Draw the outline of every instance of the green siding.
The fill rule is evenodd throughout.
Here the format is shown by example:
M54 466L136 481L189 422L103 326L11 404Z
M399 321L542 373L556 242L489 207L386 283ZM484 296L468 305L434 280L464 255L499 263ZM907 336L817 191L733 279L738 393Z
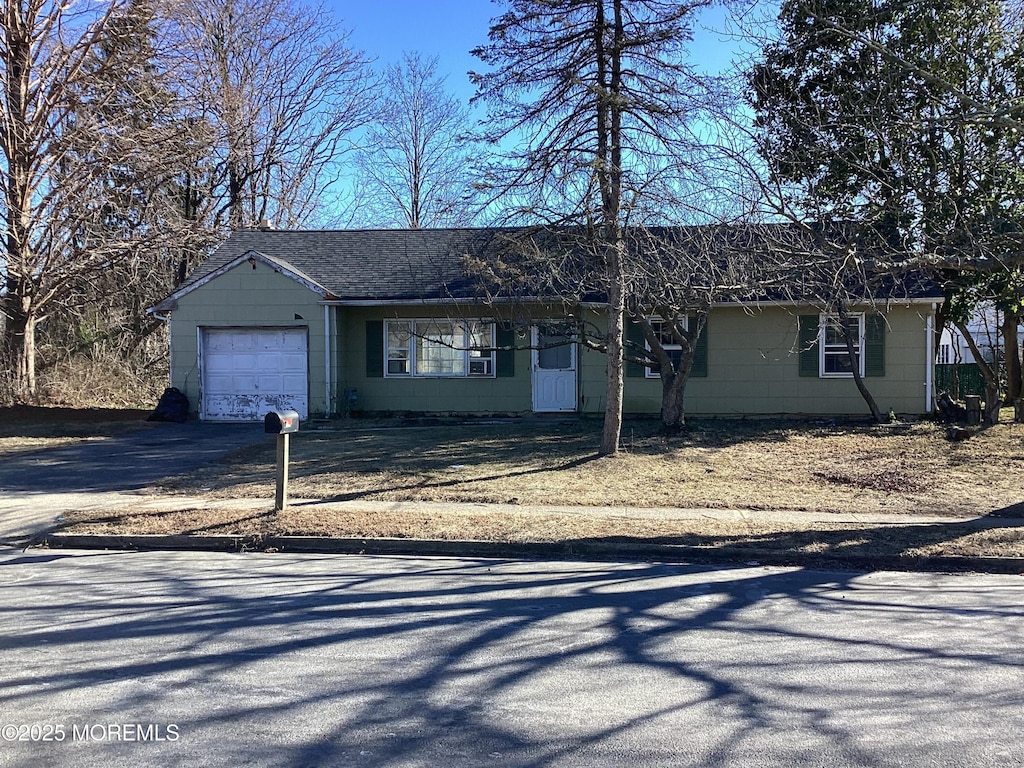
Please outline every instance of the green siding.
M687 412L692 415L789 414L856 415L866 414L866 407L851 378L818 378L817 343L813 344L813 377L800 376L801 334L816 342L818 315L807 315L809 322L800 322L794 309L773 307L754 309L737 307L712 309L707 327L698 344L697 372L701 356L707 357L707 376L692 374L686 390ZM397 316L423 317L423 308L393 309L349 308L346 312L349 335L341 345L356 364L349 364L345 388L359 388L359 407L369 411L477 412L482 413L530 412L531 406L531 368L528 348L513 351L513 375L482 379L456 378L428 379L370 378L365 377L365 320ZM931 307L895 306L881 318L888 323L885 335L886 376L871 378L869 386L880 407L902 413L925 412L926 344L925 316ZM600 415L604 411L607 361L603 354L581 347L577 356L581 413ZM661 380L629 377L625 385L625 412L655 414L660 410ZM589 321L603 325L603 313L594 312ZM550 312L537 314L549 318Z
M805 323L797 307L716 308L710 312L709 363L708 377L691 377L686 387L686 408L689 415L797 414L816 415L866 415L868 410L851 377L819 378L817 344L812 344L813 375L801 376L801 351L817 339L818 314L808 315ZM932 311L930 305L893 306L881 316L887 322L884 340L885 376L867 379L868 387L884 412L892 408L897 414L919 414L927 412L926 393L927 349L926 316ZM660 408L661 385L658 379L628 379L625 386L625 412L657 414ZM594 381L593 395L604 381Z
M324 330L324 309L319 295L262 262L256 262L255 267L244 263L178 299L176 308L171 312L171 351L170 370L171 384L187 394L193 412L198 410L201 393L198 340L200 328L263 327L303 327L308 329L308 355L309 409L311 415L322 415L330 411L329 396L325 386L326 336ZM332 390L338 385L334 380Z
M707 330L699 340L695 370L686 389L686 409L690 415L791 414L861 415L867 410L851 378L818 378L817 333L818 316L808 314L806 323L796 309L781 307L713 308L709 322L713 330L713 350ZM525 348L498 352L494 378L400 378L383 375L383 321L396 317L452 316L453 307L338 307L331 322L338 335L332 347L332 389L339 394L348 389L358 390L357 410L370 411L456 413L528 413L531 409L531 361L526 339L516 337L510 328L499 326L494 341L503 348L508 340ZM172 384L188 394L194 408L198 401L197 327L266 326L282 325L308 327L309 336L310 412L321 413L328 409L324 383L324 310L317 295L260 263L255 271L245 264L181 299L172 316ZM884 375L871 377L868 385L881 408L903 414L925 412L926 346L926 318L931 306L893 306L871 323L885 323L881 338ZM606 355L582 347L578 348L579 405L581 413L599 415L605 410ZM624 408L627 413L657 414L660 408L661 380L630 376L625 383ZM800 362L805 346L812 346L814 376L802 376ZM874 368L876 326L867 330L866 367ZM586 320L603 327L605 314L594 310ZM381 376L367 367L368 356L380 361ZM541 308L536 317L555 317L554 308ZM706 376L700 375L700 356L707 358ZM368 334L368 326L381 329Z
M383 371L383 322L388 319L439 317L449 318L458 317L453 307L345 307L343 314L341 347L344 351L346 373L342 388L359 390L356 410L372 412L499 413L523 413L531 410L530 349L509 349L496 352L494 377L389 377ZM517 339L512 327L500 325L495 330L496 346L514 347L517 343L526 346L526 340ZM379 376L376 366L368 366L370 358L381 360ZM380 332L369 331L369 327L380 328Z

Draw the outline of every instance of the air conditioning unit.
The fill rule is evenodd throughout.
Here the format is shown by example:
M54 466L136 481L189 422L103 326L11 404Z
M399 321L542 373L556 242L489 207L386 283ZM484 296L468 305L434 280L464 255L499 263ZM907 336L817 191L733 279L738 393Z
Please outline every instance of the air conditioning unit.
M470 375L475 376L487 376L491 374L491 359L486 358L484 359L476 359L470 360L469 371Z

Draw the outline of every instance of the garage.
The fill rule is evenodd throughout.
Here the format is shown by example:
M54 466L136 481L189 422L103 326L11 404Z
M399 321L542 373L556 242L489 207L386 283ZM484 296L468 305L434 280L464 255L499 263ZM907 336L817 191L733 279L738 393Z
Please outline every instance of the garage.
M260 421L269 410L296 410L303 419L308 417L308 333L306 328L260 328L203 328L200 339L202 382L200 417L205 420L226 421Z

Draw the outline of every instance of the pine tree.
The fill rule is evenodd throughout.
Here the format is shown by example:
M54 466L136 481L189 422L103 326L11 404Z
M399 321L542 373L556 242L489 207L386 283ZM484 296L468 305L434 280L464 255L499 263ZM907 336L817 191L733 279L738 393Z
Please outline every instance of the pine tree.
M505 142L511 146L485 179L522 220L559 228L564 239L567 224L583 234L576 249L589 253L594 269L583 281L592 281L607 299L607 329L600 348L607 354L606 407L600 454L617 453L622 421L625 326L630 266L624 230L631 216L641 221L651 181L667 171L687 143L685 132L699 87L684 54L695 12L703 3L686 5L658 0L511 0L506 13L492 22L489 44L473 51L490 69L471 75L478 90L475 99L489 106L484 135L493 147ZM557 272L560 263L556 257L549 266Z

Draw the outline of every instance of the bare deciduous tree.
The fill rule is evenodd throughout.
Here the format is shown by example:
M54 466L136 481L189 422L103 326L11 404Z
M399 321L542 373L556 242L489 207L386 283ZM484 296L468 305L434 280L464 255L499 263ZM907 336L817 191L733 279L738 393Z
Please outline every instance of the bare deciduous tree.
M383 78L385 91L364 139L358 158L357 198L361 209L359 220L373 226L396 226L415 229L422 228L465 226L472 224L476 211L472 167L473 144L470 138L471 124L468 107L445 90L444 78L437 75L437 57L426 59L416 52L405 54L401 61L386 68Z
M81 225L76 237L83 250L97 242L132 241L136 247L121 261L109 263L101 274L78 281L60 302L59 324L74 325L75 317L84 311L107 316L110 322L102 336L127 335L124 344L133 347L160 324L145 315L144 309L171 290L182 267L195 266L213 243L212 234L196 220L187 185L193 157L203 140L181 116L181 104L158 60L154 13L148 0L130 0L124 11L110 18L102 39L85 67L90 77L74 89L78 105L72 115L69 148L52 181L56 187L75 187L81 177L94 180L87 192L67 201L74 209L65 216ZM108 126L123 124L122 130L110 131Z
M76 159L115 137L126 137L133 131L128 116L111 113L99 131L95 125L75 121L82 93L90 93L91 109L98 110L114 96L114 88L97 88L93 80L126 65L126 55L98 57L100 46L111 43L111 20L127 10L125 1L56 3L49 0L22 0L4 4L0 20L0 150L3 156L3 173L0 177L4 239L0 260L5 286L1 301L5 318L4 357L13 378L13 393L21 399L32 399L36 392L36 326L66 295L70 285L98 273L124 258L138 244L130 238L109 239L95 235L95 207L96 180L108 170L99 163L77 163ZM74 174L65 173L67 165L77 166Z
M211 132L210 159L206 167L204 216L215 229L248 227L269 219L282 226L306 226L321 209L339 175L339 158L348 150L349 133L367 121L372 82L364 55L348 46L347 36L331 23L325 11L286 0L166 0L162 14L171 52L164 66L178 76L180 94L189 107L189 120Z

